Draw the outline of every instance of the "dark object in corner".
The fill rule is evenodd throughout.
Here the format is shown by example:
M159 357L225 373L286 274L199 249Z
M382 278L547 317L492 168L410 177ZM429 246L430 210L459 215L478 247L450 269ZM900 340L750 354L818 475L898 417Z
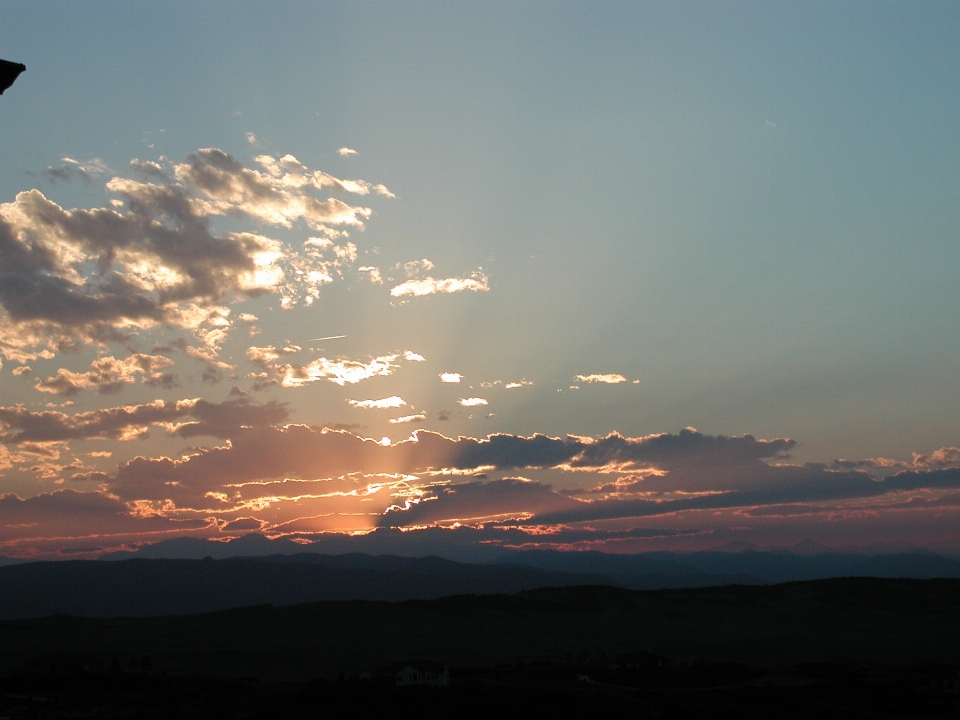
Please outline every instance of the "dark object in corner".
M20 63L11 62L4 60L0 60L0 95L12 85L20 74L26 70L26 66Z

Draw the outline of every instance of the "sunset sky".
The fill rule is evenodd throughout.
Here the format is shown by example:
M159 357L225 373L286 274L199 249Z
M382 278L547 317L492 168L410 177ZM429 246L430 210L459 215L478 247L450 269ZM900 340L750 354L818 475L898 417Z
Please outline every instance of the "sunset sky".
M386 552L439 552L458 543L632 552L817 543L836 548L932 549L960 554L960 91L960 6L954 3L778 2L0 2L0 57L28 66L0 104L0 556L81 557L183 535L225 539L253 531L309 541L326 532L380 533Z

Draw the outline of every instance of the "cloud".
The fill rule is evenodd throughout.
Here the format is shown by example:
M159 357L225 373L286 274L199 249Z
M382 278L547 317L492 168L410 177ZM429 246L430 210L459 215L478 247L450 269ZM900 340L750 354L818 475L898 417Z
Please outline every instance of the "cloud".
M167 458L137 458L121 465L109 483L110 489L124 499L171 500L178 502L204 503L207 492L224 492L225 487L247 482L279 478L324 479L352 473L411 473L449 468L467 470L489 465L504 468L552 466L569 459L580 446L567 441L537 436L530 438L496 435L484 440L461 438L454 440L432 432L418 431L412 438L388 445L350 433L315 429L300 425L288 425L280 428L270 426L242 429L231 433L229 445L198 449L188 456L176 460Z
M357 151L348 147L341 147L338 151L339 155L343 157L355 156L359 154Z
M913 466L923 468L939 468L947 466L955 466L960 465L960 448L954 447L943 447L932 453L928 454L913 454Z
M131 168L146 177L164 182L169 182L170 178L159 163L152 161L148 161L136 159L131 159L130 164Z
M53 183L61 181L65 182L71 180L73 176L73 167L67 165L63 165L59 167L47 167L43 172L43 176L48 180Z
M550 486L522 479L509 478L486 482L472 482L429 487L430 494L404 506L391 508L382 518L381 526L425 525L445 521L468 521L510 515L516 517L527 517L537 512L558 511L582 504L565 495L554 492Z
M487 277L479 271L468 278L455 278L437 279L430 277L407 281L390 289L390 295L394 297L405 297L410 296L417 297L435 294L446 294L464 291L489 291L489 283Z
M281 383L282 387L297 387L313 382L324 379L339 385L354 384L376 376L389 376L398 368L401 360L408 361L421 362L425 359L418 354L410 351L406 351L373 358L366 362L344 359L333 360L322 357L306 365L278 364L272 365L271 369L282 377Z
M532 527L634 517L662 517L681 512L731 510L805 503L860 502L888 494L960 489L960 469L906 470L879 482L862 471L838 471L819 466L781 464L794 442L787 439L759 440L751 436L707 436L688 428L679 433L630 438L615 433L601 438L491 435L484 439L452 438L419 429L409 438L392 444L342 431L322 430L301 425L275 426L286 410L280 405L258 406L242 396L217 406L154 404L103 417L91 414L30 413L22 408L3 408L0 418L9 431L2 438L7 442L130 434L153 423L182 438L203 433L227 438L220 447L196 448L178 459L140 457L121 463L113 474L88 476L126 502L200 513L264 508L284 498L328 497L324 489L335 479L358 474L404 476L381 506L397 505L384 522L409 525L508 515ZM524 469L575 472L587 477L601 473L629 473L589 490L563 490L515 479L506 484L417 480L425 475L430 478ZM361 512L343 499L342 512ZM421 415L397 419L396 423L426 419Z
M207 147L166 168L155 162L133 160L131 169L144 180L113 176L105 186L114 196L108 208L64 209L35 189L19 193L13 202L0 204L0 323L4 354L17 353L29 359L31 346L57 349L88 341L122 341L136 331L162 327L200 332L224 332L230 325L208 325L227 319L224 305L268 293L278 293L285 308L301 299L308 304L316 299L318 288L332 279L344 263L356 261L356 248L350 243L335 245L330 239L343 236L345 227L362 228L371 209L348 204L328 192L363 194L389 191L361 180L341 180L303 166L292 156L259 156L263 171L248 168L223 151ZM300 253L277 240L255 232L237 231L216 234L210 220L227 215L287 228L299 220L320 233L327 245L307 244ZM105 171L105 166L65 159L67 166L88 174Z
M252 517L241 517L223 524L220 528L222 532L253 531L258 531L262 529L265 522Z
M357 272L364 274L371 284L375 284L378 285L383 283L383 279L379 269L374 266L361 266L357 268Z
M195 419L191 422L183 422L167 428L174 435L184 438L203 436L230 438L239 432L258 427L272 426L287 420L289 416L288 404L275 401L261 403L254 402L250 397L234 389L231 393L232 398L219 403L214 403L199 399L194 401L190 409L190 415Z
M575 379L582 382L589 383L594 383L617 384L626 382L626 378L622 375L618 374L592 374L590 375L576 375Z
M401 269L404 273L407 279L411 279L431 270L435 267L433 262L428 259L424 259L412 261L396 266L396 269Z
M651 517L692 510L710 510L821 501L872 497L885 491L863 473L830 473L822 470L804 473L771 473L773 482L767 488L703 494L671 499L650 498L610 499L582 503L574 509L537 514L528 521L533 524L549 524L594 521L610 519Z
M142 437L151 426L163 426L168 432L184 438L202 435L227 438L245 427L269 425L285 421L289 414L285 404L273 401L263 404L254 403L246 395L237 395L221 403L214 403L199 399L163 401L83 412L70 415L55 411L33 412L21 406L0 407L0 442L10 445L78 440L129 440Z
M96 158L83 162L64 156L61 160L63 164L59 167L48 167L43 171L43 175L52 182L69 181L76 175L85 183L94 182L102 174L110 170L101 158Z
M419 414L408 415L388 420L392 424L399 424L415 422L420 422L426 420L426 413L417 413Z
M366 409L374 409L397 408L406 405L406 402L401 398L397 396L390 397L377 400L348 400L348 403L354 407Z
M70 481L75 482L92 482L103 483L109 479L109 475L106 473L98 471L89 471L87 472L77 473L70 476Z
M158 371L174 364L172 360L162 356L137 353L122 360L109 356L97 359L91 365L91 369L84 373L75 373L63 368L58 369L57 374L37 382L34 388L41 392L67 396L75 395L84 389L94 389L103 395L118 392L126 384L135 382L138 375L142 375L144 384L166 387L171 387L176 381L175 377Z
M145 492L144 498L172 497L169 493L201 494L226 484L280 477L312 479L328 478L350 473L411 473L451 470L473 470L483 466L502 469L556 467L568 462L584 450L583 440L574 438L562 439L537 435L530 437L496 434L482 440L463 437L453 439L428 431L417 431L411 438L386 446L376 439L362 438L351 433L315 429L299 425L244 429L230 435L229 446L203 449L179 460L138 458L120 466L110 486L126 498L128 493Z
M369 208L351 206L334 197L320 199L307 191L334 188L357 194L366 194L371 186L363 181L343 181L320 171L311 172L290 154L278 159L266 154L256 158L266 172L246 168L230 155L216 148L204 148L188 155L183 163L174 165L175 177L200 191L201 199L191 204L193 211L200 216L242 214L275 225L290 227L294 221L302 220L315 230L330 225L350 225L363 228L363 221L372 214Z
M459 383L464 376L459 373L441 373L439 376L442 383Z
M476 397L471 398L461 398L457 403L464 407L468 407L483 406L488 405L488 401L482 398Z
M533 385L535 383L532 381L528 381L524 379L517 382L513 382L507 383L504 386L505 389L516 389L524 387Z
M35 540L42 528L56 528L56 537L108 536L124 533L142 533L196 530L207 526L206 520L169 518L158 514L139 514L117 498L98 492L81 492L71 489L61 489L23 499L11 493L0 495L0 539L0 547L10 547L24 539Z
M481 526L442 527L434 526L409 530L392 527L378 527L374 531L361 535L326 533L315 537L308 547L314 552L337 554L353 553L384 554L390 553L421 557L434 555L456 558L465 561L488 561L497 559L505 548L584 549L610 542L686 536L698 533L698 529L676 528L667 529L639 527L622 530L558 527L532 529L488 523Z
M248 360L254 364L265 369L270 367L271 363L275 363L284 355L294 354L303 349L299 346L293 345L288 345L281 348L273 346L252 346L247 349L246 354Z
M179 204L175 190L155 187L157 197L142 199L158 207L133 210L124 215L111 210L63 210L36 190L20 193L14 203L0 204L0 260L6 270L0 280L0 305L6 312L6 326L37 335L52 333L99 339L119 338L126 327L148 328L161 324L177 327L196 327L208 319L207 313L191 301L218 301L227 293L261 292L254 278L260 256L280 253L277 242L247 233L215 238ZM173 230L161 224L163 217L182 211ZM88 263L99 266L98 274L82 276L80 267Z

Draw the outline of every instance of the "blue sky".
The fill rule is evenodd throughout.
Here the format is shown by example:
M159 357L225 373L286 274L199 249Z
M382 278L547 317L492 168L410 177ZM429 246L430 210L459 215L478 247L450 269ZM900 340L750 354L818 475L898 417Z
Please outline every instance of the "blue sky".
M6 453L0 490L17 530L6 552L55 552L60 544L112 547L179 532L224 534L233 526L279 534L382 527L387 507L439 507L459 493L462 503L429 522L525 522L573 503L601 543L603 528L689 530L702 546L723 544L747 526L762 545L820 537L828 517L861 517L876 496L852 491L838 510L834 491L802 497L817 504L803 514L784 474L807 472L811 488L907 473L949 473L955 464L960 402L958 335L958 28L960 13L951 3L436 3L0 3L0 56L29 68L0 100L0 202L19 242L51 248L75 241L38 226L39 206L16 205L17 194L34 189L65 211L133 212L150 185L223 206L197 213L216 239L251 233L282 248L285 278L253 294L240 276L220 277L217 293L187 297L195 312L228 309L223 325L187 325L182 307L154 324L117 314L108 324L128 340L43 317L4 290L7 346L0 378ZM511 467L432 458L422 466L375 464L398 484L365 491L370 512L320 491L300 495L234 496L219 486L178 498L143 479L136 493L125 484L137 455L153 463L242 445L241 431L273 432L301 425L399 444L417 429L451 438L624 435L640 446L665 433L682 445L692 437L790 439L777 456L748 451L741 477L775 475L760 506L780 507L780 526L744 519L748 501L730 499L719 521L685 511L632 515L584 508L679 493L743 493L697 449L679 466L660 459L587 471L538 460ZM331 197L358 211L320 232L302 212L279 222L252 199L228 198L199 177L228 155L233 179L258 175L276 194L316 170L342 182L283 195L285 204ZM948 543L953 480L931 479L920 489L881 492L889 506L925 502L940 508L903 517L871 506L910 546ZM176 429L198 418L181 408L165 420L83 435L76 425L99 422L113 409L199 399L234 415L236 428L204 435ZM310 236L330 239L314 300L294 274ZM333 469L276 466L249 482L346 483ZM848 520L833 542L865 545L889 538L890 530ZM100 277L89 237L67 278ZM118 523L116 533L100 533L80 516L93 503ZM336 381L335 363L367 367L363 381ZM40 421L74 428L59 435L16 435ZM150 253L111 268L118 278L157 261ZM471 517L464 498L499 496L490 506ZM294 368L329 372L291 383ZM354 489L378 484L356 476Z

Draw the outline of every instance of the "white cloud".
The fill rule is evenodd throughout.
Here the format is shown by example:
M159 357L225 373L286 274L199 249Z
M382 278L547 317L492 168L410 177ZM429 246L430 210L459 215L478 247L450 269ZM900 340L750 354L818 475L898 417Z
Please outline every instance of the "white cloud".
M63 163L74 166L85 180L92 180L110 170L104 160L95 157L87 161L78 161L69 157L60 158Z
M391 397L375 400L348 400L348 403L354 407L366 409L374 409L397 408L406 405L406 402L398 396L391 396Z
M458 402L461 406L466 407L483 406L488 405L488 401L485 399L477 397L471 398L464 398L459 400Z
M411 279L431 270L435 267L433 262L428 259L424 258L422 259L408 262L401 265L397 265L395 269L402 269L407 279Z
M435 294L447 294L465 291L479 292L484 291L489 291L489 284L488 279L484 274L477 272L470 277L464 278L455 278L437 279L430 277L407 281L391 289L390 294L394 297L401 297L410 296L417 297Z
M463 376L459 373L442 373L439 375L441 382L446 383L459 383Z
M371 211L330 195L330 191L390 194L387 188L360 180L343 180L309 169L291 155L257 157L263 170L250 169L220 149L206 148L191 154L181 163L132 160L131 168L138 179L115 176L106 183L107 191L115 194L104 208L64 209L36 190L19 193L13 202L0 204L0 320L1 354L24 361L36 356L38 348L63 349L85 342L120 342L139 332L160 328L194 331L206 322L208 311L256 296L277 293L284 308L315 302L322 286L341 276L342 267L357 262L357 246L338 239L346 236L346 228L362 228ZM301 220L318 234L299 251L259 232L233 231L216 234L209 219L228 215L286 228ZM64 157L65 180L79 173L88 179L109 169L100 159L83 162Z
M261 367L266 368L272 363L275 363L282 355L293 354L301 350L300 346L291 345L282 348L278 348L274 346L252 346L247 349L246 354L249 361Z
M521 381L515 382L506 383L504 386L505 389L515 389L533 385L534 383L533 381L529 381L523 378Z
M355 156L359 154L357 151L348 147L341 147L338 151L339 155L343 157Z
M362 266L357 268L357 273L364 273L368 279L372 284L383 284L383 279L379 269L374 266Z
M422 413L412 415L404 416L388 420L392 424L398 424L414 422L420 422L426 420L426 415Z
M269 155L262 155L255 158L267 172L246 168L228 154L215 148L205 148L187 156L186 162L174 165L174 173L178 179L196 188L203 197L191 203L195 214L215 216L240 213L278 226L289 227L294 221L303 220L312 228L319 229L327 225L350 225L362 228L372 211L368 208L349 205L334 197L320 199L308 191L334 188L365 195L371 186L364 181L340 180L320 171L311 172L290 154L279 159Z
M575 379L582 382L589 383L619 384L627 381L623 375L617 374L591 374L589 375L576 375Z
M417 362L425 360L422 356L409 351L399 354L392 354L374 358L365 363L360 361L340 359L334 360L322 357L304 366L284 365L275 365L270 367L282 376L281 385L285 387L297 387L315 381L324 379L339 385L352 384L377 376L389 376L397 369L400 359Z

